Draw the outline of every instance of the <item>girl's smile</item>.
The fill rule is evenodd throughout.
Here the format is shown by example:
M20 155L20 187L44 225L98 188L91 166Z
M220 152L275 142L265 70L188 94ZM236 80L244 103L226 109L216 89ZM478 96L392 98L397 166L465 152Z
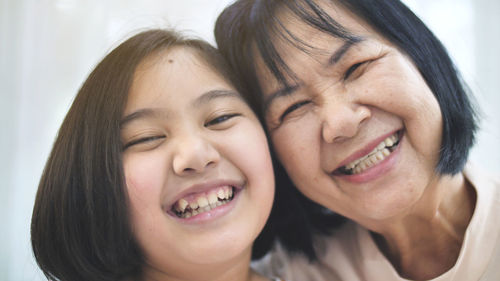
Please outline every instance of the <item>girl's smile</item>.
M227 181L219 180L212 183L205 183L191 187L180 195L181 198L174 203L166 206L164 208L168 214L177 218L182 222L191 223L198 223L212 220L228 213L234 206L237 195L244 189L244 183L233 183L236 181Z

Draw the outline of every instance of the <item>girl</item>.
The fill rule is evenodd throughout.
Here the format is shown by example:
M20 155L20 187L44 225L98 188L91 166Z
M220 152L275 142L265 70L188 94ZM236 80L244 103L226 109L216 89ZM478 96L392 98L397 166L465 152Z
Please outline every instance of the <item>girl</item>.
M38 264L49 279L60 280L268 280L249 269L252 245L265 223L270 212L274 194L274 178L265 135L254 113L230 83L231 74L215 49L203 41L186 39L170 31L150 29L125 41L104 58L86 80L75 99L62 125L42 176L34 206L31 229L33 251Z

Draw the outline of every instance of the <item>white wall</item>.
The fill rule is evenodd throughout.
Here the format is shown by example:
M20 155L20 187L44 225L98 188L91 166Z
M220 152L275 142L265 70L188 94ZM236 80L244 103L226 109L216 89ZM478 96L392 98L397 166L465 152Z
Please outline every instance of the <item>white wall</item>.
M32 257L29 241L29 223L38 181L59 125L80 85L92 68L104 54L133 31L145 26L168 26L187 31L213 42L212 30L214 21L219 11L231 0L107 0L0 0L0 157L0 280L43 280ZM500 5L499 1L477 0L406 0L408 4L425 20L444 42L475 92L484 109L486 121L481 132L479 141L473 151L472 159L482 162L482 166L493 172L500 172L500 132L499 95L494 94L500 89L500 24L496 15L500 14Z

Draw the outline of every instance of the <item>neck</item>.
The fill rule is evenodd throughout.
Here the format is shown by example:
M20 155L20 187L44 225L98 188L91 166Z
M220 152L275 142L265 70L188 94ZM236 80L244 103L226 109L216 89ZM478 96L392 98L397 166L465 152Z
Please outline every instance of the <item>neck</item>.
M208 280L215 281L267 281L270 280L260 275L250 268L250 251L244 254L244 255L226 262L206 265L193 265L190 267L186 267L187 271L167 272L149 265L144 268L144 273L141 279L143 281L204 281Z
M471 185L464 179L463 175L451 176L443 176L427 187L421 199L406 213L400 217L388 219L378 226L373 235L375 242L402 277L419 280L426 279L431 279L440 275L449 270L455 263L458 258L463 241L464 235L473 213L475 205L475 192Z

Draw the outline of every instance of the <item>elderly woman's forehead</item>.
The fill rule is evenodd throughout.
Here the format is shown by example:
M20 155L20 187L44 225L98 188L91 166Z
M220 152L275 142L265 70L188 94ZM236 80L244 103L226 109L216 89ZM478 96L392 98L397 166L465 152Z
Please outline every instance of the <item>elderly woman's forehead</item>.
M271 32L269 34L269 38L276 49L280 53L286 53L290 51L290 47L297 47L302 51L319 54L323 51L331 52L332 42L342 44L355 38L371 38L376 37L385 41L374 29L363 20L356 16L340 5L335 5L331 4L320 4L320 7L335 21L330 23L330 30L324 30L320 27L311 25L302 13L300 16L289 8L283 9L277 17ZM330 38L326 41L314 40L320 38L325 38L325 34ZM308 11L309 16L317 17L313 11ZM344 37L332 35L336 32L343 35ZM336 27L338 30L331 30Z
M293 3L293 8L283 4L277 7L274 14L276 19L273 23L273 29L278 32L273 34L273 39L276 40L278 34L283 37L293 40L292 36L297 36L302 37L318 31L318 27L310 23L311 19L318 22L330 20L322 15L322 18L303 1L298 1ZM354 35L369 34L375 33L374 28L363 19L349 10L345 7L333 1L317 1L312 1L317 4L322 11L327 14L333 20L327 24L330 29L335 28L342 29ZM327 32L323 30L322 32Z

